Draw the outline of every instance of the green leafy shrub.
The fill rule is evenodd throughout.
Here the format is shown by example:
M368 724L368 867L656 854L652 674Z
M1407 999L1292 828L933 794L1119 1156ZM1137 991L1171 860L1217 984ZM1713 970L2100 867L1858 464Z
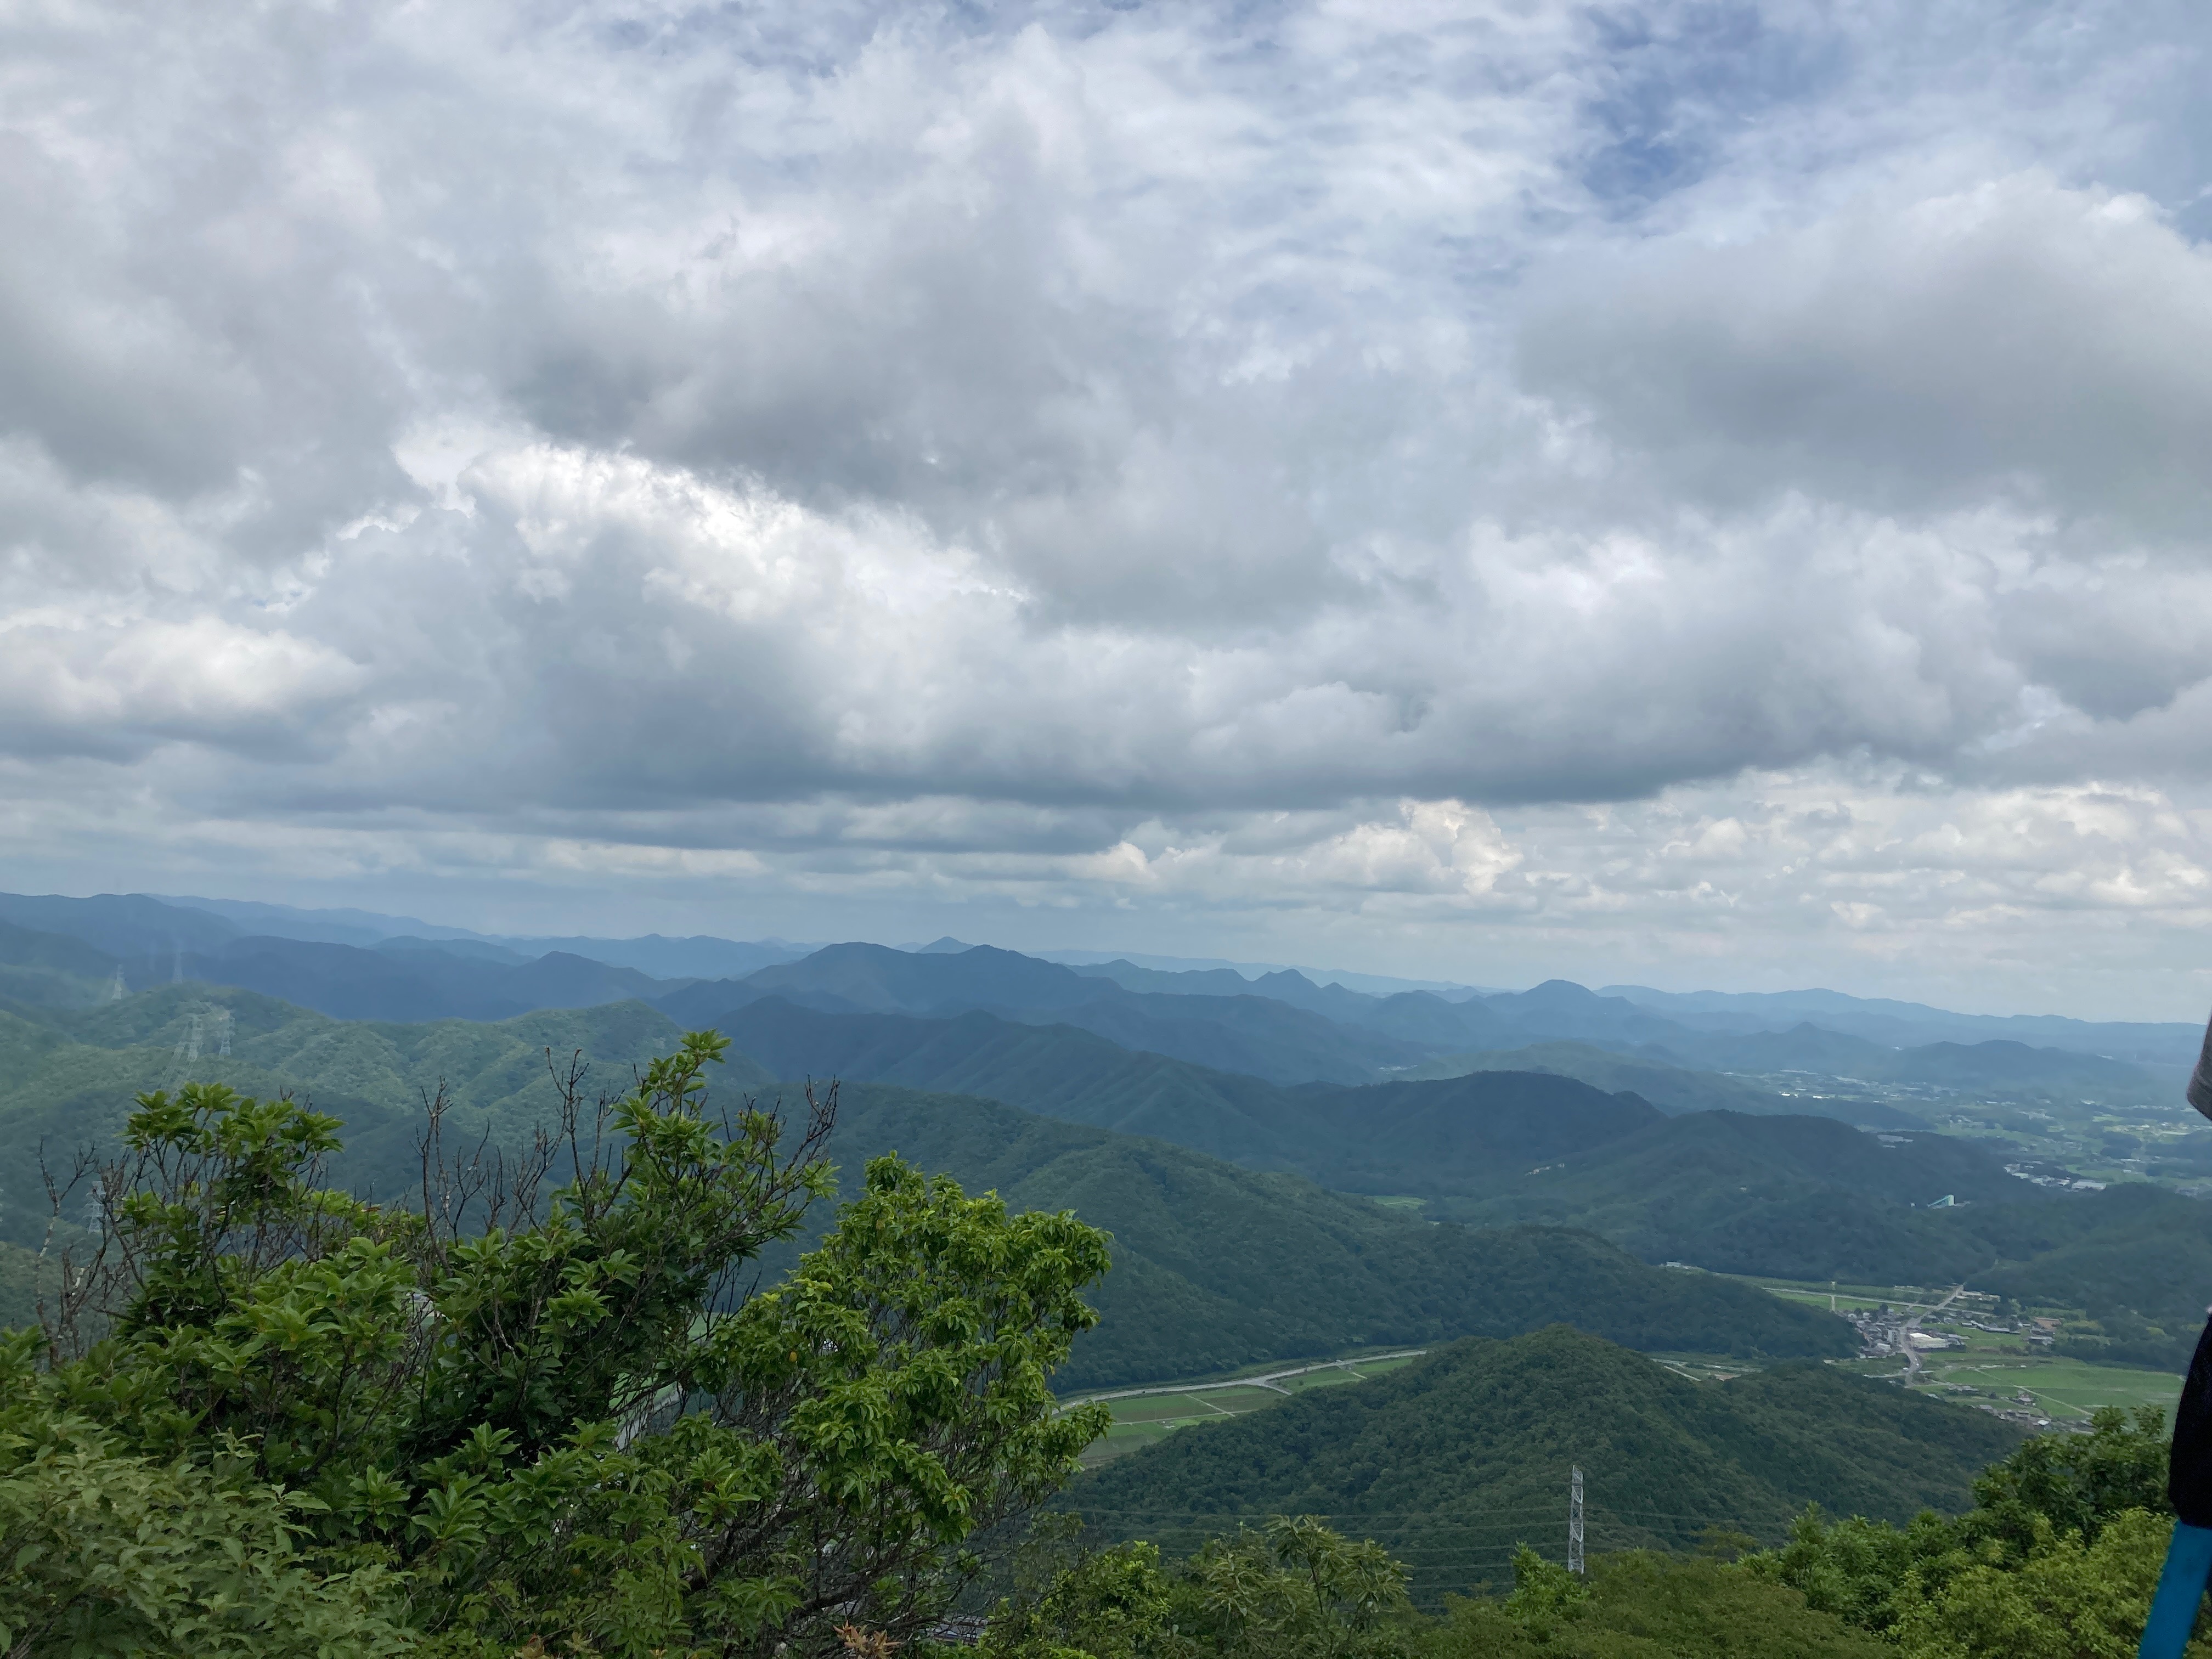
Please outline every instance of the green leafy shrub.
M1414 1646L1416 1659L1873 1659L1891 1650L1881 1640L1808 1605L1801 1594L1721 1562L1638 1552L1593 1559L1583 1579L1525 1549L1516 1553L1514 1590L1500 1602L1454 1597L1443 1620Z
M113 1437L82 1418L45 1414L30 1384L33 1343L26 1334L0 1346L0 1651L15 1658L149 1652L258 1659L380 1659L410 1645L400 1620L399 1577L379 1565L333 1571L300 1545L313 1504L295 1493L229 1479L240 1458L219 1456L210 1468L181 1459L165 1463L119 1450Z
M1157 1547L1139 1541L1095 1552L1078 1548L1053 1571L1036 1577L997 1608L982 1644L983 1659L1195 1659L1198 1655L1245 1659L1393 1659L1405 1653L1414 1623L1406 1594L1406 1570L1375 1543L1350 1541L1310 1517L1278 1517L1262 1528L1215 1540L1173 1569L1163 1569ZM1072 1517L1054 1517L1054 1541L1068 1544L1080 1530Z
M2136 1652L2171 1531L2171 1520L2138 1509L2108 1516L2093 1541L2079 1532L2055 1532L2045 1522L2017 1560L1978 1560L1945 1574L1939 1588L1923 1595L1908 1583L1895 1635L1909 1659L2128 1659ZM2197 1641L2188 1651L2200 1659L2212 1646Z
M2164 1414L2154 1407L2097 1412L2088 1432L2031 1439L1975 1481L1975 1508L1954 1520L1924 1513L1903 1529L1856 1518L1830 1523L1814 1510L1801 1518L1787 1547L1746 1560L1746 1571L1801 1591L1810 1606L1889 1638L1909 1659L2096 1659L2133 1653L2142 1633L2172 1524L2164 1496L2166 1456ZM2212 1644L2197 1644L2191 1652L2212 1655Z
M817 1153L831 1111L815 1109L794 1146L776 1116L751 1107L710 1118L704 1077L726 1045L697 1033L593 1114L568 1090L560 1125L519 1161L445 1165L432 1149L419 1208L379 1208L324 1184L337 1125L289 1101L255 1102L211 1085L142 1097L125 1135L131 1157L103 1176L98 1205L110 1222L94 1263L71 1267L48 1367L13 1379L24 1443L94 1446L108 1477L149 1515L178 1514L179 1552L228 1512L238 1595L266 1581L266 1626L301 1642L347 1607L453 1653L507 1654L533 1640L602 1654L840 1652L853 1630L896 1642L927 1626L977 1570L965 1540L1048 1496L1103 1425L1097 1408L1056 1415L1047 1377L1096 1317L1080 1295L1107 1267L1107 1239L1066 1214L1018 1214L885 1158L868 1165L862 1192L781 1285L751 1294L742 1276L766 1244L791 1237L829 1176ZM56 1577L21 1616L57 1618L106 1594L54 1555ZM11 1512L49 1516L33 1456L9 1485ZM153 1651L212 1650L149 1633Z

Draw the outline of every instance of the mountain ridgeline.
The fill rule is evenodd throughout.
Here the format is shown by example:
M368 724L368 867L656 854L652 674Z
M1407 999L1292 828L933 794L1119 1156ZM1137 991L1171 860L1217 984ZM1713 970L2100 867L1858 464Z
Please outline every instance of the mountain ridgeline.
M848 1164L890 1147L1010 1190L1079 1165L1120 1170L1085 1190L1115 1194L1129 1284L1146 1279L1165 1332L1152 1360L1126 1318L1082 1362L1120 1376L1315 1352L1316 1345L1498 1330L1497 1311L1413 1287L1473 1268L1448 1256L1470 1234L1599 1237L1629 1261L1881 1284L1959 1282L2088 1310L2108 1357L2177 1364L2212 1269L2212 1210L2141 1184L2059 1196L2014 1178L1986 1143L1943 1136L1893 1101L1812 1097L1786 1079L1809 1072L2030 1101L2077 1091L2154 1097L2190 1028L1991 1021L1815 993L1760 1000L1595 993L1558 981L1518 994L1349 988L1291 971L1174 973L1117 961L1078 966L949 941L918 951L850 943L811 950L710 939L499 940L375 917L125 896L0 899L0 1237L27 1243L44 1224L40 1154L112 1133L135 1091L196 1077L261 1094L302 1091L348 1121L347 1179L387 1191L410 1166L422 1101L443 1085L462 1117L496 1139L525 1137L552 1107L548 1058L580 1051L615 1082L684 1029L716 1026L737 1044L726 1082L764 1090L810 1077L845 1080L849 1121L838 1143ZM1270 1261L1347 1261L1378 1251L1418 1265L1388 1284L1329 1266L1357 1294L1238 1283L1211 1235L1169 1245L1189 1204L1133 1200L1197 1183L1224 1217L1243 1204L1299 1217L1311 1240L1252 1232ZM1036 1149L1045 1122L1094 1137L1010 1174L960 1125L984 1124ZM1372 1198L1419 1202L1419 1219L1377 1211ZM2114 1052L2030 1046L2054 1035ZM1744 1339L1766 1352L1784 1339L1761 1328ZM1358 1243L1369 1224L1397 1243Z
M1585 1232L1539 1226L1473 1229L1429 1225L1289 1174L1255 1172L1175 1145L1036 1115L994 1100L857 1083L843 1088L831 1150L848 1192L866 1158L891 1152L1024 1208L1070 1209L1114 1233L1116 1268L1097 1294L1106 1321L1079 1344L1064 1381L1078 1387L1191 1374L1362 1346L1517 1333L1562 1317L1633 1346L1812 1357L1849 1352L1852 1339L1841 1322L1731 1283L1663 1272ZM678 1034L667 1017L637 1003L483 1024L386 1024L337 1021L251 994L168 986L75 1017L71 1033L0 1014L0 1235L19 1251L37 1243L46 1223L40 1159L119 1128L134 1092L192 1079L260 1095L301 1093L344 1121L347 1146L333 1171L348 1186L377 1198L405 1198L420 1179L416 1147L423 1098L443 1085L459 1133L512 1143L550 1116L558 1099L548 1054L591 1054L599 1084L617 1090ZM797 1091L742 1054L732 1054L717 1088L789 1103ZM771 1279L791 1260L783 1251L761 1263Z
M1664 1109L1808 1110L1881 1117L1879 1105L1785 1102L1764 1085L1711 1080L1713 1073L1812 1073L2037 1098L2170 1098L2173 1073L2194 1058L2193 1027L1979 1017L1814 991L1765 997L1678 996L1627 987L1601 994L1559 980L1519 993L1358 990L1284 969L1249 977L1225 968L1175 973L1118 961L1073 965L948 940L917 951L856 943L811 948L709 939L490 938L406 919L209 900L0 895L0 1006L87 1007L113 994L191 979L259 991L341 1018L402 1021L504 1018L534 1008L590 1006L639 997L695 1025L770 996L819 1012L945 1018L978 1010L1018 1023L1072 1025L1127 1048L1285 1084L1365 1081L1478 1069L1556 1070L1618 1091L1623 1058L1643 1068L1645 1096ZM1498 1060L1545 1044L1553 1052Z

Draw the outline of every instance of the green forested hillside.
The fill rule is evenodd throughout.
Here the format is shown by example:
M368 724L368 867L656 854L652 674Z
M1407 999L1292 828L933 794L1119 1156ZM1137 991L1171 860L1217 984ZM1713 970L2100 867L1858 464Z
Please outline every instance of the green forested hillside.
M1920 1120L1876 1102L1816 1101L1788 1098L1718 1073L1695 1071L1647 1057L1614 1052L1582 1042L1554 1042L1512 1049L1447 1055L1402 1073L1407 1080L1459 1077L1477 1071L1548 1072L1573 1078L1609 1092L1632 1091L1669 1115L1724 1109L1759 1115L1831 1115L1847 1121L1887 1128L1924 1128Z
M977 1012L947 1019L811 1011L777 999L733 1010L720 1024L740 1047L783 1077L835 1075L989 1097L1033 1112L1160 1138L1255 1167L1293 1169L1328 1187L1387 1194L1454 1194L1487 1188L1534 1164L1593 1148L1657 1123L1662 1115L1644 1100L1613 1095L1565 1077L1488 1071L1447 1079L1340 1087L1311 1085L1293 1088L1112 1045L1089 1032L1064 1025L1026 1025Z
M48 972L67 975L82 983L105 989L113 972L113 960L76 940L18 927L0 921L0 964L13 969Z
M51 1256L42 1259L34 1249L0 1241L0 1329L35 1324L41 1296L50 1300L58 1285L58 1262Z
M1249 1073L1290 1086L1315 1081L1352 1085L1367 1082L1388 1069L1428 1058L1435 1046L1337 1023L1322 1015L1261 996L1185 997L1125 993L1030 1018L1047 1018L1076 1025L1128 1048L1153 1052L1218 1069Z
M136 1078L179 1071L201 1080L220 1080L225 1061L340 1095L394 1105L413 1103L443 1079L458 1103L491 1113L531 1116L550 1101L544 1051L584 1051L617 1090L629 1083L629 1070L669 1041L676 1029L667 1017L636 1001L572 1010L544 1010L496 1023L451 1020L417 1024L337 1020L257 993L186 981L158 988L94 1009L1 1025L0 1052L14 1060L16 1042L45 1053L43 1063L28 1073L12 1062L0 1079L0 1111L58 1097L106 1066ZM106 1062L62 1049L96 1049L111 1056ZM227 1014L229 1054L221 1055Z
M2162 1248L2157 1229L2122 1218L2106 1229L2002 1220L1995 1208L2064 1209L2080 1200L2049 1199L2006 1176L1979 1146L1924 1133L1885 1142L1820 1120L1698 1113L1665 1121L1647 1104L1562 1078L1492 1071L1433 1082L1294 1090L1119 1048L1072 1028L1028 1027L978 1013L941 1022L755 1006L732 1018L739 1049L765 1050L770 1066L725 1066L723 1086L767 1087L769 1074L902 1073L945 1093L975 1091L1057 1115L1085 1116L1310 1175L1326 1185L1427 1197L1426 1216L1485 1224L1536 1223L1595 1229L1648 1261L1683 1260L1729 1270L1890 1282L1953 1280L2063 1246L2075 1253L2051 1283L2082 1286L2081 1302L2135 1354L2167 1353L2187 1329L2191 1250ZM466 1123L520 1138L553 1106L546 1052L589 1054L602 1084L617 1084L675 1028L640 1003L533 1014L496 1024L386 1024L331 1019L255 994L185 983L85 1010L0 1018L0 1238L29 1243L46 1213L37 1149L61 1152L112 1128L135 1091L196 1077L264 1096L293 1089L347 1120L350 1146L336 1173L370 1191L410 1179L421 1100L444 1081ZM1283 1346L1261 1342L1261 1320L1230 1298L1224 1306L1199 1297L1169 1345L1194 1369L1354 1340L1340 1317L1289 1318ZM2201 1212L2175 1200L2160 1226L2202 1231ZM1971 1203L1953 1212L1911 1208L1947 1191ZM2127 1285L2136 1300L2112 1303L2100 1288ZM1181 1284L1162 1305L1194 1294Z
M1533 1224L1596 1231L1646 1262L1679 1260L1726 1271L1883 1283L1955 1282L2086 1310L2100 1328L2068 1334L2070 1352L2164 1367L2185 1361L2212 1273L2212 1209L2142 1187L2057 1198L2009 1179L1978 1145L1924 1133L1885 1141L1822 1120L1704 1113L1662 1121L1649 1106L1560 1078L1494 1072L1433 1083L1294 1090L1119 1049L1079 1030L1023 1026L979 1014L939 1022L793 1012L738 1033L740 1046L817 1027L855 1037L823 1072L895 1063L922 1074L1188 1140L1209 1133L1340 1187L1426 1196L1425 1216L1492 1226ZM1139 1380L1379 1341L1420 1340L1569 1317L1641 1346L1728 1349L1713 1310L1674 1304L1638 1328L1601 1297L1571 1305L1552 1287L1509 1291L1504 1269L1483 1280L1500 1302L1433 1290L1477 1272L1466 1233L1413 1224L1293 1181L1271 1189L1196 1157L1098 1132L1071 1142L1036 1117L939 1089L925 1107L901 1091L850 1089L840 1154L848 1164L903 1142L924 1162L1042 1206L1072 1204L1122 1234L1128 1268L1113 1281L1115 1317L1078 1354L1084 1377ZM444 1082L465 1126L520 1139L553 1108L546 1054L589 1055L598 1086L617 1087L675 1031L666 1017L639 1003L537 1013L496 1024L385 1024L329 1019L269 998L185 983L83 1010L0 1016L0 1241L33 1244L46 1221L40 1148L59 1168L71 1148L111 1133L137 1091L199 1079L264 1097L293 1090L347 1121L349 1148L333 1173L362 1190L390 1194L412 1182L422 1098ZM774 1091L770 1070L733 1054L720 1087ZM1742 1342L1779 1352L1792 1340L1747 1325ZM1621 1271L1608 1252L1588 1269L1603 1285ZM1916 1207L1948 1191L1966 1202L1950 1210Z
M105 1143L120 1125L136 1093L190 1081L220 1082L262 1098L292 1091L346 1121L349 1154L335 1167L338 1178L383 1196L415 1173L413 1150L423 1101L443 1084L456 1108L455 1127L519 1140L550 1115L557 1098L547 1058L582 1052L591 1061L590 1086L618 1092L630 1083L633 1067L668 1047L677 1034L666 1017L640 1003L532 1013L504 1022L392 1024L337 1020L252 993L185 982L37 1022L0 1012L0 1239L33 1243L47 1215L40 1158L59 1168L76 1147ZM724 1086L757 1087L771 1080L740 1056L725 1069Z
M1512 1334L1561 1319L1636 1347L1810 1355L1847 1354L1855 1344L1843 1322L1717 1279L1654 1269L1585 1233L1545 1228L1463 1229L1407 1221L1366 1201L1326 1192L1292 1175L1250 1172L1176 1146L1038 1117L990 1101L870 1085L845 1087L831 1155L848 1171L865 1156L891 1150L923 1167L949 1171L971 1190L994 1188L1018 1207L1068 1208L1115 1234L1115 1267L1097 1294L1104 1323L1079 1343L1062 1385L1073 1388L1194 1375L1266 1359L1317 1355L1354 1346L1442 1340L1465 1334Z
M1310 1155L1309 1168L1333 1184L1370 1193L1447 1195L1492 1189L1511 1182L1529 1168L1662 1129L1667 1121L1656 1108L1632 1094L1610 1095L1571 1079L1533 1073L1484 1072L1443 1081L1386 1083L1310 1097L1309 1108L1326 1137Z
M2098 1329L2062 1338L2066 1352L2178 1370L2188 1361L2212 1279L2212 1206L2139 1182L2095 1193L2055 1194L2011 1179L1973 1143L1924 1133L1884 1140L1817 1120L1701 1113L1521 1176L1488 1195L1431 1204L1428 1212L1482 1224L1532 1221L1590 1229L1647 1261L1678 1260L1720 1271L1883 1285L1960 1283L2029 1303L2081 1309ZM1927 1200L1949 1193L1960 1203L1930 1210Z
M147 896L105 894L88 897L0 893L0 918L19 928L76 939L113 960L172 951L194 951L212 949L245 930L206 912L167 904Z
M1694 1383L1650 1359L1581 1332L1557 1326L1507 1340L1468 1340L1383 1379L1305 1394L1266 1411L1186 1429L1079 1479L1060 1501L1103 1534L1182 1541L1267 1514L1312 1514L1380 1540L1416 1568L1416 1589L1429 1595L1500 1577L1512 1545L1525 1539L1553 1553L1564 1539L1570 1468L1583 1468L1591 1553L1648 1547L1691 1550L1709 1527L1779 1540L1809 1502L1833 1512L1905 1521L1923 1506L1955 1511L1969 1506L1973 1474L2020 1443L2020 1432L1990 1418L1815 1365L1784 1367L1718 1383Z
M447 1018L497 1021L538 1008L583 1007L670 993L678 986L629 968L555 950L526 956L483 942L393 939L344 942L319 938L244 936L218 917L149 900L40 901L0 894L0 908L76 930L54 932L0 917L0 1007L25 1011L88 1008L108 1000L117 979L138 990L186 981L258 992L338 1018L410 1022Z
M1435 1048L1337 1022L1318 1012L1258 994L1170 995L1127 991L1109 980L1081 975L1060 965L989 947L919 954L855 942L826 947L801 961L765 968L742 981L696 985L657 1000L688 1025L726 1024L737 1010L768 996L827 1012L884 1013L945 1018L981 1009L1025 1022L1074 1026L1129 1048L1288 1084L1322 1080L1348 1084L1367 1081L1383 1068L1426 1059Z
M763 1239L791 1237L822 1171L781 1158L757 1117L730 1131L701 1085L719 1045L701 1036L654 1062L620 1109L629 1135L553 1213L466 1238L319 1184L329 1120L196 1085L131 1126L158 1155L112 1224L131 1248L106 1340L51 1355L28 1334L0 1341L0 1615L26 1651L210 1652L354 1654L671 1651L882 1655L932 1644L993 1534L1010 1543L1105 1425L1103 1407L1053 1398L1115 1250L1103 1231L1027 1202L1129 1208L1124 1262L1186 1281L1237 1262L1227 1299L1316 1298L1321 1285L1454 1237L1276 1176L972 1099L856 1089L836 1152L895 1145L1012 1192L1015 1206L881 1158L798 1277L732 1307L709 1288ZM1458 1341L1395 1376L1180 1435L1063 1495L1106 1536L1159 1540L1084 1552L1059 1516L1028 1540L981 1638L986 1659L1254 1659L1303 1654L1347 1659L1704 1659L1709 1655L1983 1659L2125 1654L2141 1632L2164 1535L2159 1414L2100 1413L2091 1434L2027 1443L1996 1420L1802 1364L1707 1385L1556 1323L1505 1340ZM1651 1272L1584 1237L1523 1228L1468 1234L1483 1254L1440 1263L1477 1284L1483 1321L1514 1322L1516 1293L1575 1303L1591 1324L1722 1310L1741 1288ZM1584 1581L1558 1566L1568 1469L1585 1471L1593 1571ZM1925 1504L1962 1510L1975 1468L2008 1449L1960 1521L1885 1525ZM267 1344L234 1340L305 1296L319 1311ZM1449 1591L1505 1585L1513 1592L1425 1617ZM1757 1306L1812 1331L1826 1318L1749 1296ZM1856 1517L1831 1527L1798 1510L1809 1500ZM1386 1271L1352 1287L1371 1304L1393 1288ZM1284 1231L1285 1214L1336 1224Z
M2078 1356L2180 1371L2185 1366L2205 1319L2208 1286L2212 1286L2212 1206L2144 1183L2126 1183L2069 1204L1969 1212L1962 1218L1971 1232L1985 1242L1996 1262L1967 1275L1972 1285L2025 1302L2084 1309L2099 1329L2061 1336L2059 1351Z
M1545 1229L1470 1230L1427 1225L1288 1176L1259 1176L1176 1146L1041 1117L991 1100L860 1085L847 1088L832 1153L848 1173L889 1150L1026 1207L1073 1210L1115 1232L1121 1269L1103 1291L1106 1324L1080 1344L1066 1382L1075 1385L1192 1374L1263 1359L1313 1355L1366 1342L1430 1340L1474 1332L1509 1334L1563 1317L1640 1346L1813 1354L1849 1352L1851 1339L1840 1322L1740 1287L1656 1272L1592 1237ZM37 1158L112 1133L136 1091L191 1080L218 1082L264 1097L293 1089L345 1121L349 1147L334 1168L339 1180L379 1195L404 1191L417 1176L415 1142L422 1098L444 1080L465 1126L515 1140L551 1113L556 1097L546 1055L586 1052L599 1086L620 1089L640 1063L675 1036L666 1018L639 1004L528 1016L495 1024L385 1025L331 1020L264 998L187 984L143 994L69 1019L65 1029L1 1017L0 1227L16 1243L34 1243L47 1215ZM717 1091L797 1096L735 1052L714 1079ZM231 1054L216 1054L227 1015Z
M2000 1161L1979 1144L1928 1133L1876 1137L1823 1118L1757 1116L1715 1111L1674 1118L1589 1150L1569 1152L1542 1171L1519 1171L1486 1193L1438 1209L1467 1219L1565 1221L1591 1227L1650 1257L1693 1259L1700 1265L1806 1278L1854 1278L1897 1283L1869 1252L1914 1253L1934 1262L1958 1230L1954 1216L1923 1207L1948 1194L1964 1205L2062 1205L2069 1201L2007 1176Z
M112 957L75 938L42 932L0 919L0 1008L15 1002L30 1008L82 1007L96 1003L106 992L115 965Z
M941 1020L894 1014L835 1014L797 1006L778 997L731 1011L717 1024L739 1048L781 1077L834 1076L994 1098L1030 1111L1128 1133L1156 1136L1231 1161L1278 1168L1295 1165L1304 1148L1303 1101L1289 1098L1279 1086L1248 1074L1217 1071L1156 1054L1127 1049L1074 1025L1024 1024L977 1012Z

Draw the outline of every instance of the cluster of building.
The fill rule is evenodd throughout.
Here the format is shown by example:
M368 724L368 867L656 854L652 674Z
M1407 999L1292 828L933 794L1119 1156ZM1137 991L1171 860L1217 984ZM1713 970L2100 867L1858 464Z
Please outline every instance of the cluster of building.
M1884 1305L1878 1308L1838 1310L1858 1330L1863 1358L1904 1354L1908 1349L1919 1353L1967 1346L1965 1338L1948 1332L1921 1330L1912 1323L1913 1313ZM1990 1334L2018 1336L2027 1347L2048 1348L2054 1345L2061 1322L2047 1316L2008 1322L1985 1316L1948 1315L1945 1323Z
M1897 1357L1905 1360L1907 1381L1917 1379L1921 1354L1968 1346L1966 1337L1951 1332L1920 1330L1913 1322L1923 1310L1896 1309L1886 1304L1876 1308L1839 1310L1858 1330L1863 1358ZM1984 1395L1983 1390L1961 1382L1944 1383L1945 1393L1976 1397L1965 1401L2006 1421L2038 1431L2075 1425L2053 1423L2033 1393L2022 1388L2009 1397ZM2019 1337L2025 1347L2047 1349L2055 1343L2060 1321L2041 1316L2008 1322L1984 1315L1945 1315L1946 1324L1990 1334Z

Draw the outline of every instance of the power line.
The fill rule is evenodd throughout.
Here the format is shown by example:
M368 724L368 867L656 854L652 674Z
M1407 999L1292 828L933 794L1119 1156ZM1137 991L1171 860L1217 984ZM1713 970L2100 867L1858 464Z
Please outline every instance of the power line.
M1514 1509L1483 1509L1480 1510L1449 1510L1446 1509L1298 1509L1296 1504L1273 1509L1079 1509L1077 1516L1141 1516L1164 1520L1274 1520L1280 1516L1311 1516L1316 1520L1395 1520L1398 1522L1485 1522L1510 1516L1558 1516L1559 1510L1549 1504L1521 1504ZM1618 1516L1632 1510L1607 1510Z
M1418 1525L1447 1528L1506 1524L1517 1518L1544 1519L1557 1517L1557 1506L1546 1504L1482 1511L1467 1519L1457 1518L1452 1511L1318 1511L1291 1506L1262 1510L1210 1512L1081 1509L1076 1514L1099 1518L1139 1518L1173 1522L1203 1522L1272 1520L1294 1515L1308 1515L1320 1520L1364 1523L1395 1522L1402 1528ZM1743 1519L1738 1511L1722 1515L1687 1515L1674 1512L1617 1509L1602 1505L1589 1505L1586 1511L1591 1524L1652 1520L1706 1525L1736 1523Z

